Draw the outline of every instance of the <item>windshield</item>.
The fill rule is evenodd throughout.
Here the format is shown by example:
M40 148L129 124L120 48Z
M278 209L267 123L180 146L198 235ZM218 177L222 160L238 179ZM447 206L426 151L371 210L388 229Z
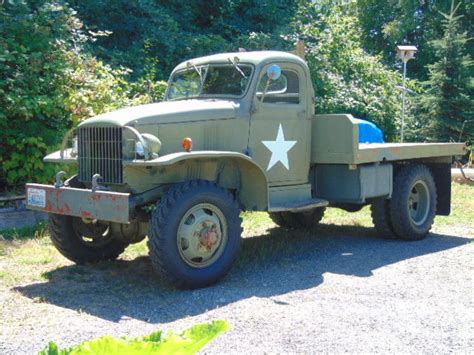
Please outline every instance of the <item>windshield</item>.
M252 65L238 64L238 69L232 64L210 64L199 66L191 66L187 69L174 74L171 78L166 100L171 100L186 99L200 97L240 97L244 95L250 82L252 71Z

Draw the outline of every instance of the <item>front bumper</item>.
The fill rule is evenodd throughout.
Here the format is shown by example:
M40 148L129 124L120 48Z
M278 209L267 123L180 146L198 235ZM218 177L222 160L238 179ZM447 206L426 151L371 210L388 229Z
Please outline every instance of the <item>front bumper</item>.
M131 201L129 193L123 193L66 187L65 186L57 187L51 185L35 184L26 184L27 208L45 212L113 222L122 223L129 223L131 215Z

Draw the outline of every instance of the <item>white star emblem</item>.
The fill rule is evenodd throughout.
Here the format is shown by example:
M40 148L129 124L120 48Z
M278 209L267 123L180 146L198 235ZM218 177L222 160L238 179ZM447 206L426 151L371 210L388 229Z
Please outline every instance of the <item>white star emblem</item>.
M288 152L298 141L285 141L285 139L281 123L280 123L276 139L275 141L261 141L272 153L267 170L268 172L276 163L281 162L288 171L289 169L288 156Z

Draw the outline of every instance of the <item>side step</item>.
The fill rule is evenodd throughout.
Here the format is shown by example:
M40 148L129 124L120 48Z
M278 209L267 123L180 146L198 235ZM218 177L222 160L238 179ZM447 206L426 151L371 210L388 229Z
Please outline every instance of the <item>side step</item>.
M284 211L295 212L301 212L312 209L320 207L324 207L328 205L328 201L323 199L313 198L312 199L299 202L295 203L291 203L280 205L271 206L268 210L268 212L280 212Z
M329 201L322 199L311 197L311 184L303 184L301 185L297 185L273 187L269 188L270 198L270 205L267 212L281 212L285 211L294 212L301 212L315 208L328 206Z

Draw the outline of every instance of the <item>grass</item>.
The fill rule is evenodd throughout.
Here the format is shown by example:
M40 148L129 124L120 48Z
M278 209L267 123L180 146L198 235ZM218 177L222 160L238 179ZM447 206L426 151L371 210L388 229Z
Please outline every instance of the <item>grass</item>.
M121 274L126 273L126 266L122 266L109 262L100 263L92 268L85 266L74 266L56 251L49 239L46 224L33 228L14 231L0 232L0 286L8 287L35 282L41 282L51 279L57 270L68 265L67 272L61 273L62 277L75 282L85 282L90 279L92 271ZM331 208L327 210L321 225L315 230L294 231L276 227L265 212L243 212L245 242L240 256L236 267L242 266L249 260L263 261L276 255L283 260L287 253L296 253L305 247L305 241L319 234L327 238L342 232L346 235L360 236L371 232L372 225L369 208L365 207L361 211L354 213L348 213L342 210ZM457 228L462 228L463 237L474 237L474 222L473 218L474 204L474 186L454 184L453 189L452 212L449 217L437 216L434 231L457 234ZM119 259L126 260L133 260L148 255L146 241L129 246ZM150 269L145 262L144 268ZM336 229L333 225L341 226Z
M9 229L0 231L0 240L20 240L36 238L36 239L48 236L48 229L47 222L41 222L37 225L32 227L27 227L16 229Z

